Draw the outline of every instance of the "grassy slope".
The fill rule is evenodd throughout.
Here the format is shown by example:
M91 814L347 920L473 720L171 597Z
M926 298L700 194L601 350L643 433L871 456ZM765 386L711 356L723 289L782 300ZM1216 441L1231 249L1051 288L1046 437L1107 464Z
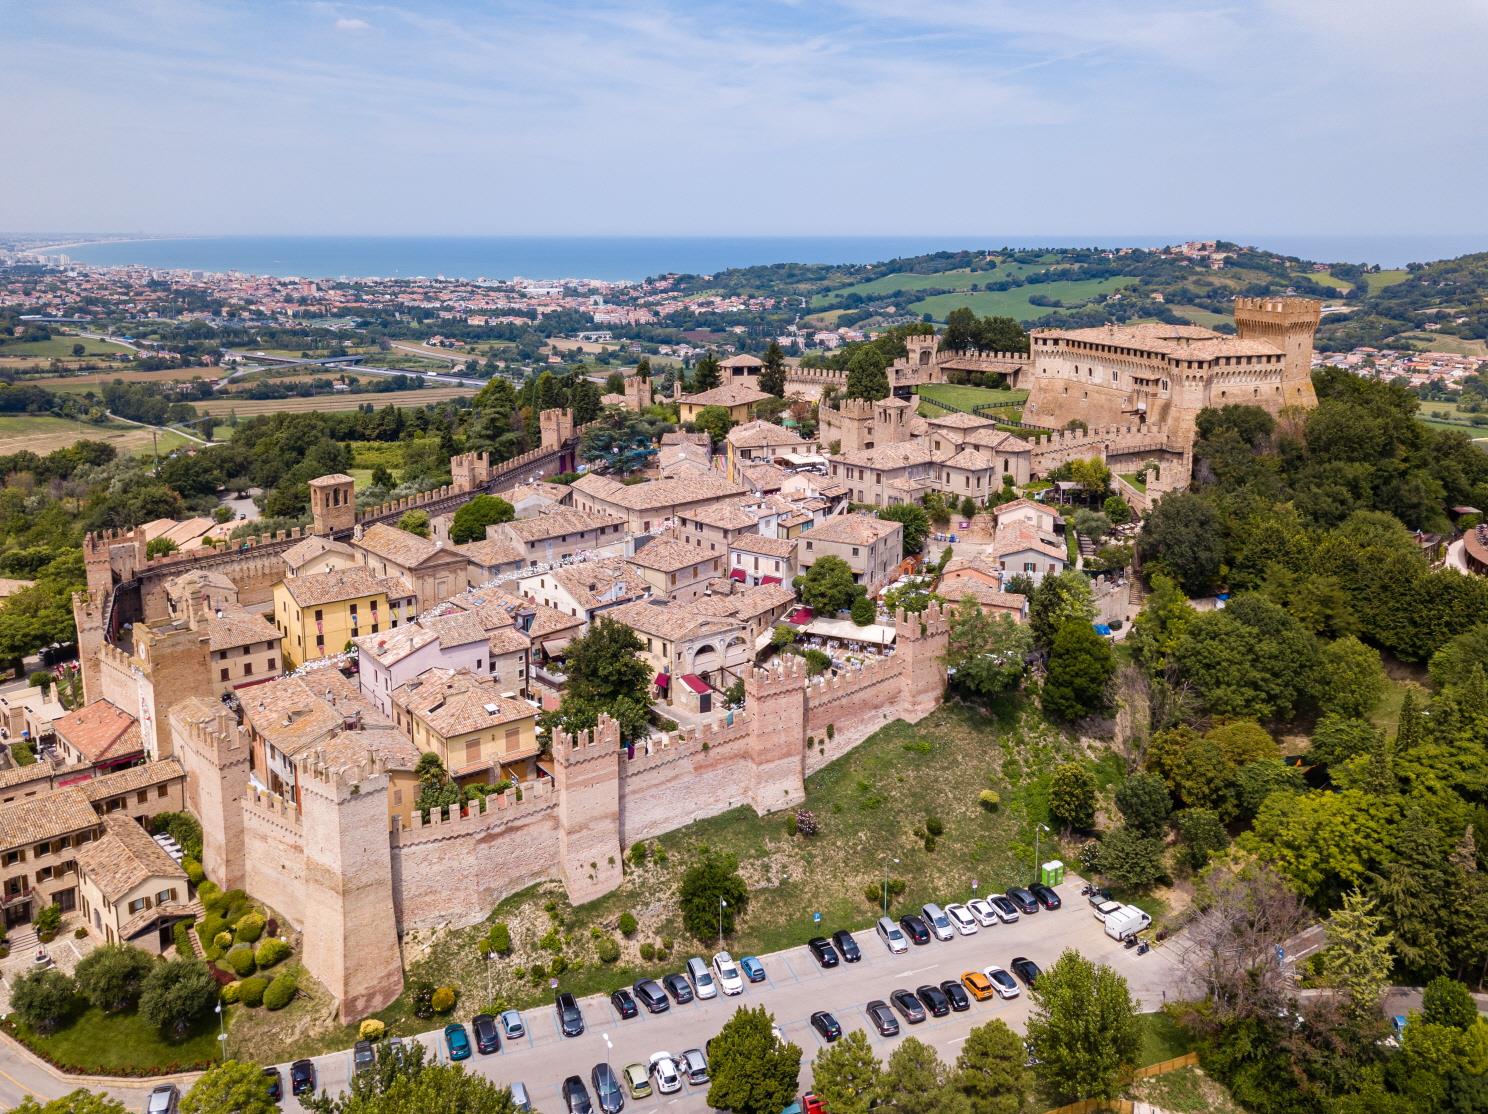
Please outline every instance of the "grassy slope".
M89 1006L78 1014L72 1023L60 1031L45 1037L28 1034L25 1041L60 1062L88 1074L108 1074L145 1070L167 1071L174 1065L183 1065L213 1060L219 1056L216 1014L210 1014L185 1038L179 1042L166 1040L156 1025L137 1014L109 1015Z
M1382 270L1378 272L1367 274L1365 280L1371 293L1388 287L1403 281L1410 276L1406 270Z
M951 384L925 384L918 389L920 397L942 402L968 410L980 405L1018 404L1026 400L1029 392L1025 390L993 389Z
M150 429L114 422L103 425L73 421L49 415L0 414L0 442L4 443L6 453L27 449L42 455L84 439L111 443L120 453L145 454L153 452ZM193 443L176 433L169 431L159 434L159 448L162 454L174 448Z
M68 335L55 335L48 340L30 341L13 341L0 344L0 356L11 357L48 357L73 358L73 345L80 344L84 346L84 356L95 356L130 352L128 348L115 343Z
M1062 301L1067 307L1085 303L1098 294L1116 291L1137 281L1135 277L1120 276L1104 279L1065 280L1021 287L1003 291L982 291L936 295L915 302L907 308L917 314L930 313L935 320L942 322L950 311L966 305L979 315L1010 316L1022 321L1038 319L1054 312L1055 308L1031 305L1027 299L1033 295L1042 295Z
M813 308L830 305L849 295L873 296L902 291L915 291L929 289L967 289L973 284L994 283L1010 277L1019 277L1044 268L1028 264L1002 262L995 270L974 272L964 268L931 274L904 272L887 275L834 290L815 296L812 302Z

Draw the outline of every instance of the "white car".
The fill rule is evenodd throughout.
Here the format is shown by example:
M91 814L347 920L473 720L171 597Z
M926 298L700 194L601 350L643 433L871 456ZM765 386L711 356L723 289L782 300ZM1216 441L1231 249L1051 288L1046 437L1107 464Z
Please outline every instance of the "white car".
M999 966L993 965L982 969L984 973L1001 999L1009 999L1019 997L1020 989L1015 979L1006 970Z
M729 954L725 950L714 955L712 963L717 982L725 995L731 996L741 994L744 988L743 979L737 967Z
M1110 914L1120 911L1124 907L1122 903L1115 901L1105 901L1093 907L1095 918L1104 922Z
M670 1052L660 1051L652 1055L649 1060L650 1073L655 1080L658 1091L663 1094L675 1093L681 1089L682 1083L681 1076L675 1059Z
M1002 923L1007 924L1013 923L1019 920L1019 913L1017 908L1011 900L1004 894L994 894L989 896L988 901Z
M989 902L982 898L977 898L967 903L966 908L976 920L981 927L991 927L997 925L999 921L997 914Z
M877 923L876 932L883 941L890 952L894 954L905 953L908 949L908 942L901 928L890 917L881 917Z
M945 907L945 913L958 933L965 935L975 934L979 927L978 922L966 906L961 904L952 904Z
M778 1024L772 1023L771 1028L772 1034L779 1045L784 1046L787 1042L783 1031Z

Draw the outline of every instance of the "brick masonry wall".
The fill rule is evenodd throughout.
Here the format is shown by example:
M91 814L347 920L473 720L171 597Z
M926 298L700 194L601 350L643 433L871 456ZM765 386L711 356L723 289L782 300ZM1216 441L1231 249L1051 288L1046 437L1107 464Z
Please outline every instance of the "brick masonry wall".
M807 733L817 744L805 752L806 774L812 773L848 752L885 724L897 718L911 718L901 699L904 677L904 656L897 656L869 664L861 671L824 680L814 680L807 687ZM832 739L827 739L827 726L832 725Z
M293 804L271 794L254 792L241 799L244 853L244 888L256 898L266 903L304 933L313 933L318 926L306 916L304 835Z

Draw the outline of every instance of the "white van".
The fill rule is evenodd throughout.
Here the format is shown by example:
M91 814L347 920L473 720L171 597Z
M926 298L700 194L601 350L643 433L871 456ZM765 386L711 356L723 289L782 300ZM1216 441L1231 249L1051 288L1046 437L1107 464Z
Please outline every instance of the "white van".
M956 934L949 918L939 905L931 903L923 906L921 913L932 933L937 939L943 942L953 939Z
M877 923L876 929L877 933L891 953L896 954L903 953L908 950L908 942L901 928L890 917L881 917Z
M1151 917L1141 909L1133 905L1124 905L1119 909L1108 913L1105 918L1104 929L1107 936L1116 940L1122 940L1147 928L1151 923Z

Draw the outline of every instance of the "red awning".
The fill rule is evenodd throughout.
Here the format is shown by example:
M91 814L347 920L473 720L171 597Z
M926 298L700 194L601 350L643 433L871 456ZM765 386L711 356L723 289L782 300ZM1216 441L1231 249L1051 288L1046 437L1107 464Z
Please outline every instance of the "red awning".
M702 679L692 674L682 675L681 681L694 693L701 694L706 693L710 691L709 687Z
M778 585L782 584L782 578L775 576L764 576L761 580L761 585Z
M669 686L670 678L667 673L659 673L656 677L654 683L657 688L665 688Z
M810 622L813 617L813 612L811 608L807 607L798 607L789 615L786 621L793 625L804 625Z
M747 574L743 568L736 567L731 569L729 574L730 579L741 582L745 582L747 578Z

